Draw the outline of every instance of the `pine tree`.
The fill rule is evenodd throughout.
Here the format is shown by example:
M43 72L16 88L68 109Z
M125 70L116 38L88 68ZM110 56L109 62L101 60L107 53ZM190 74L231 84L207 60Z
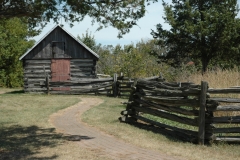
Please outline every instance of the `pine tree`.
M158 38L158 44L167 47L167 53L159 56L160 59L170 61L175 64L181 62L185 58L191 58L197 64L201 62L203 74L206 71L209 64L218 65L221 63L228 64L234 62L238 56L239 50L240 21L237 17L238 10L237 5L237 0L172 0L172 4L163 3L165 13L164 20L171 26L171 30L164 30L161 24L157 24L156 30L151 32L154 38Z

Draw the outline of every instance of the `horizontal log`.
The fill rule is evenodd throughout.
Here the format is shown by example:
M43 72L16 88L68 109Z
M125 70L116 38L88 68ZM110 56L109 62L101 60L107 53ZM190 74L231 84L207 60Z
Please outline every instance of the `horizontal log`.
M230 142L240 142L240 136L236 136L232 137L228 136L229 137L225 136L227 137L216 137L215 141L219 141Z
M174 112L178 114L182 114L192 116L198 116L199 112L198 110L189 110L178 107L170 106L160 105L156 103L146 101L138 99L134 99L134 102L138 102L137 103L144 106L145 107L152 107L163 110L170 112Z
M24 77L27 78L46 78L46 74L42 73L43 74L37 73L24 73Z
M180 116L175 115L170 113L165 112L150 108L139 107L137 106L133 106L131 107L137 111L149 114L163 118L174 121L185 124L194 126L198 126L197 119L193 119Z
M33 82L34 83L35 82L46 81L46 80L45 76L44 78L36 78L32 77L34 78L29 78L25 77L24 80L24 81L29 82Z
M46 69L50 70L51 69L50 65L27 65L25 66L24 67L25 70L32 69L36 70L37 69L44 69L45 66L45 70Z
M208 107L207 108L208 111L240 111L240 106L228 105L224 106L222 106Z
M86 89L92 89L93 87L89 85L84 85L86 86L70 86L71 90L75 90ZM51 87L55 87L58 85L54 86L50 86L51 89ZM64 86L60 86L58 87L62 87Z
M218 128L206 129L206 131L209 131L216 134L217 133L240 133L240 127L230 127L228 128Z
M217 123L232 124L236 124L240 123L240 116L234 116L232 117L216 117L206 118L206 123L212 123L219 124Z
M195 99L184 99L178 98L180 99L174 98L176 99L162 98L150 96L142 96L143 99L154 101L158 103L159 104L170 106L184 106L199 107L199 100Z
M24 83L24 87L27 88L31 86L43 87L47 84L43 81L38 82L32 83L26 82Z
M179 83L179 86L175 85L173 85L170 83L163 82L149 81L140 80L136 83L138 84L136 85L147 86L158 88L164 89L175 90L185 90L190 88L195 89L201 88L198 86L200 85L195 85L191 84L193 85L187 84L189 85L185 85L182 87L181 88Z
M70 66L74 66L73 65L77 67L92 67L96 66L92 63L72 63L71 61Z
M175 96L198 96L200 95L200 91L202 90L198 89L194 89L193 87L193 89L189 88L191 89L186 88L188 89L175 90L177 89L173 90L163 88L159 88L148 86L146 86L136 85L136 87L141 89L145 92L144 93L148 94L149 93L154 95L158 95Z
M170 126L168 128L160 127L156 125L153 125L157 127L158 127L157 132L163 134L168 135L166 136L171 136L175 138L177 138L183 141L191 142L196 143L197 139L196 136L189 134L186 133L188 132L185 132L177 130L170 129L169 130ZM146 122L142 120L143 122L151 124L150 122Z
M86 63L84 62L88 63L92 62L93 63L94 62L93 59L72 59L69 61L79 63Z
M173 90L179 90L182 88L180 87L176 87L168 86L160 82L152 81L141 80L143 79L137 81L137 85L148 86L152 87L161 88Z
M94 67L83 67L71 66L70 70L71 72L82 71L89 71L96 70L92 68Z
M209 93L214 94L225 94L236 93L240 93L240 88L227 88L217 89L209 88L208 91Z
M210 100L220 102L231 103L240 103L240 99L236 98L211 98L207 100L212 101Z
M37 70L32 70L28 69L30 70L24 70L24 73L36 73L40 74L40 73L44 74L45 73L49 73L47 74L51 73L51 70L47 69L45 70L41 69Z
M96 86L95 84L95 86L90 84L81 85L65 84L55 83L55 84L51 82L50 84L50 88L59 87L69 87L75 90L89 89L96 90L94 89L99 89L104 90L102 89L107 90L112 90L111 86L112 88L112 85L110 84L104 84Z
M84 76L88 76L93 74L90 72L79 72L75 73L77 72L73 73L71 71L71 75L70 73L71 77Z
M48 92L46 91L26 91L24 90L25 93L34 94L46 94Z
M147 123L152 124L161 128L163 128L176 131L190 135L196 137L198 133L197 131L188 130L175 127L171 126L158 122L148 119L144 117L135 115L131 115L131 117L133 117L137 119Z
M25 91L44 91L48 89L46 88L37 88L33 87L35 88L24 88Z
M164 85L173 87L177 87L190 88L200 88L200 85L197 85L191 82L174 82L176 83L172 82L162 82Z
M61 90L57 91L53 90L48 91L51 93L49 94L68 94L66 95L73 94L77 95L84 94L95 94L96 92L97 91L87 90L82 90L74 91L68 90L70 91L66 90Z
M172 90L164 89L156 88L147 86L143 86L135 85L139 88L143 89L144 93L151 93L157 95L173 96L196 96L200 95L200 89L193 89L177 90Z
M36 64L42 64L46 63L47 64L51 63L51 62L50 58L49 60L44 60L40 59L42 60L24 60L24 63L29 64L33 63L32 64L38 63Z
M79 79L77 82L76 80L72 81L58 82L49 82L52 84L56 83L63 84L67 84L65 85L70 84L82 84L80 83L84 84L97 83L111 83L111 79L105 78L107 79L94 79L88 78L90 79Z

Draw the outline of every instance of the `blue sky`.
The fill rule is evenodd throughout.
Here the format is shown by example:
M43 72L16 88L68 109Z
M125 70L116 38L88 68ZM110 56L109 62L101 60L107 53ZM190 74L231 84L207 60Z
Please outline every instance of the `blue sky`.
M80 35L85 34L87 30L93 34L97 42L97 43L101 43L103 45L114 45L114 46L118 44L123 45L134 43L135 44L141 40L141 39L145 40L150 39L153 37L150 35L151 29L155 29L156 24L161 23L165 29L169 28L168 24L164 24L164 19L163 21L162 17L164 14L161 0L160 1L160 2L152 4L149 6L147 6L147 12L143 18L138 21L138 26L134 26L130 31L131 32L125 35L121 39L117 38L118 32L118 30L111 27L105 28L99 31L96 31L96 30L98 26L97 24L93 25L91 23L91 18L87 17L81 22L73 24L75 25L71 28L68 24L63 22L64 26L65 29L74 36ZM50 22L43 30L41 34L38 36L33 38L37 41L44 36L47 32L53 28L56 24Z
M147 12L143 18L138 21L138 26L134 26L130 31L131 32L125 35L121 39L117 38L118 30L117 30L112 27L105 28L99 31L96 31L96 30L98 26L97 24L93 25L91 23L91 18L87 17L81 22L73 24L75 25L71 28L68 24L63 22L64 28L70 33L74 36L80 35L85 34L87 30L93 34L97 43L101 43L103 45L112 45L114 46L118 44L123 45L134 43L135 44L141 40L147 40L152 38L151 34L150 36L151 29L155 29L156 24L161 23L164 29L169 29L170 27L168 24L164 23L163 17L164 13L163 9L162 2L161 0L158 2L150 5L146 7L147 11ZM43 30L42 33L38 36L33 38L37 41L44 36L47 32L53 28L56 24L50 22ZM165 0L165 2L171 2L171 0ZM240 0L238 0L238 4L239 2Z

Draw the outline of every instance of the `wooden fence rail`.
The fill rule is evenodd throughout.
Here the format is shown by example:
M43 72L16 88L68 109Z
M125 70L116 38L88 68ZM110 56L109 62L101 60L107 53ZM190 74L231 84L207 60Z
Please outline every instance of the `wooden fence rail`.
M118 97L129 96L131 89L132 85L133 87L134 81L130 78L122 76L118 77L115 73L113 77L97 78L85 78L67 81L63 82L53 81L50 80L48 74L46 77L46 82L42 84L42 88L46 88L46 93L51 94L89 94L102 95Z
M212 94L235 94L240 93L240 88L212 89L208 89L208 82L202 82L200 86L189 82L181 83L172 83L164 82L163 79L157 79L151 80L141 79L136 82L135 87L132 87L132 91L129 97L129 100L127 104L126 110L122 111L119 120L122 122L132 123L131 122L137 123L141 121L155 126L163 132L183 140L194 142L202 145L207 142L207 143L215 141L240 141L240 114L235 116L231 115L223 116L216 116L216 113L220 111L240 111L240 105L236 105L236 103L240 103L240 99L236 98L212 98ZM224 127L219 127L221 123Z

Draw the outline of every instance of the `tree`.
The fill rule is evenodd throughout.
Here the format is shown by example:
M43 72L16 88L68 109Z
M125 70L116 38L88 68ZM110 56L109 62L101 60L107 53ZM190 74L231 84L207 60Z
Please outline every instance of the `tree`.
M81 38L78 34L77 39L78 39L86 45L92 50L95 52L97 52L101 46L101 44L97 44L97 43L94 36L91 34L91 31L89 34L88 29L85 34L82 34Z
M223 63L230 63L230 60L234 61L238 57L239 49L240 22L239 18L236 18L238 11L237 4L237 0L221 0L223 1L215 0L172 0L172 4L163 3L165 14L164 20L171 26L171 30L164 30L161 24L157 24L156 30L151 32L154 38L158 39L158 45L167 47L167 52L159 57L161 59L170 61L174 64L181 62L184 58L191 58L196 64L201 61L202 67L202 72L204 73L210 63L215 65L219 65L219 60L227 60Z
M96 22L100 24L99 29L111 25L119 30L119 37L126 33L128 33L130 28L134 25L136 25L137 20L143 17L146 11L145 6L150 4L150 2L156 2L159 0L0 0L0 18L3 19L15 17L27 17L29 21L30 26L34 28L38 24L44 25L51 20L57 23L62 18L71 25L74 22L78 22L83 20L86 15L90 16L92 19L92 23Z
M7 20L1 20L0 23L0 86L9 87L17 87L22 86L23 74L22 64L19 60L19 57L31 47L34 43L34 41L29 41L28 38L30 36L34 33L29 31L24 19L14 18L11 19Z

